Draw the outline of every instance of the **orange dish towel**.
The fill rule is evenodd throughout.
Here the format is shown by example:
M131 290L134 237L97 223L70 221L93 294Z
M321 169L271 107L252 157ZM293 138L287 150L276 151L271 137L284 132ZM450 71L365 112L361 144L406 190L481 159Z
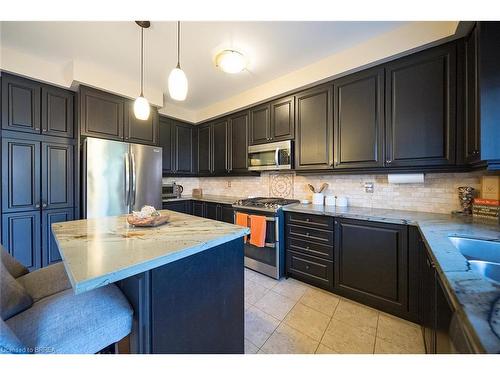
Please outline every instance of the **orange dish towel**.
M240 226L247 227L248 227L248 219L249 215L244 213L237 212L236 215L236 222L235 224ZM245 236L244 239L244 243L248 242L247 241L247 236Z
M251 232L250 243L251 244L257 247L265 247L266 229L266 216L250 215L250 228Z

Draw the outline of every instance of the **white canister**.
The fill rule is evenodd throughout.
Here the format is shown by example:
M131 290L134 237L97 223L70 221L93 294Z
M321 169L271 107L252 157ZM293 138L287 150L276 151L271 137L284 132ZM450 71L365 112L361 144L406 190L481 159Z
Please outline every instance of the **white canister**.
M348 205L348 201L347 197L337 197L336 202L336 206L341 207L347 207Z
M335 206L336 204L336 196L330 195L325 197L325 205L328 206Z
M324 194L322 193L313 193L312 200L313 205L323 205L324 203Z

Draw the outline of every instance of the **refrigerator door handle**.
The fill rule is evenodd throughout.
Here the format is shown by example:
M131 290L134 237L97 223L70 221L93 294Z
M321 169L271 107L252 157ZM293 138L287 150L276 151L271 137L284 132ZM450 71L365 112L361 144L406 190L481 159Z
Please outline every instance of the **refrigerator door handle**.
M135 204L136 200L136 171L135 154L132 152L130 153L131 157L132 177L132 189L131 194L132 192L131 201L131 207L132 209Z
M130 167L129 154L125 152L124 157L125 161L124 165L125 169L125 184L124 188L125 198L125 203L127 207L129 207L130 199Z

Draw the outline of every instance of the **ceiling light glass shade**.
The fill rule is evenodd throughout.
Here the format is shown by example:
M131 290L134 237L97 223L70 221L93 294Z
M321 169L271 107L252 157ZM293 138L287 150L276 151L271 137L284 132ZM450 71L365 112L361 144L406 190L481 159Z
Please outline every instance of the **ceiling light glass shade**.
M134 103L134 114L137 119L142 120L146 120L149 118L150 110L150 106L148 101L142 96L138 96L140 97L137 97Z
M188 90L188 81L186 75L180 67L175 67L171 72L168 78L168 87L169 93L171 98L178 101L182 101L186 99L187 94Z
M232 50L225 50L221 52L216 56L216 66L220 68L223 71L230 74L235 74L240 72L247 68L247 62L244 56L240 53L236 51Z

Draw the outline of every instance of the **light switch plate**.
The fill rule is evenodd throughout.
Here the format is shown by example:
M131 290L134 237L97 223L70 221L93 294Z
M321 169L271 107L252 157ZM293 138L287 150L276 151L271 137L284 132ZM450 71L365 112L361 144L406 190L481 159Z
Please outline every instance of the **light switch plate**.
M374 183L372 182L365 182L364 186L365 188L365 192L368 193L374 193Z

